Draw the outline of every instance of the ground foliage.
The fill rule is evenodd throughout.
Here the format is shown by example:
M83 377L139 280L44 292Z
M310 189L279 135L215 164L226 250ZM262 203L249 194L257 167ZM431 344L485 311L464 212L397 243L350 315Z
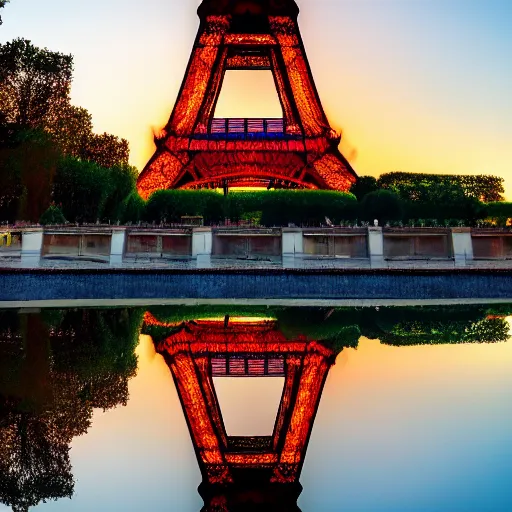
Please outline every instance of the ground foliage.
M245 222L268 227L294 225L298 226L353 225L365 223L372 224L376 218L381 226L385 224L419 226L475 226L487 219L498 215L505 216L502 223L512 216L507 203L484 204L472 197L465 196L460 188L455 187L450 191L440 191L427 201L417 201L405 200L392 191L380 189L368 193L358 202L353 194L331 191L306 191L288 190L266 191L232 191L226 196L213 191L164 190L155 192L146 203L134 191L129 200L131 204L124 217L125 222L174 223L180 222L182 216L203 216L205 225L215 225L226 219L234 223Z
M213 191L162 190L154 193L146 204L144 217L147 222L180 222L182 216L202 216L206 224L217 224L226 218L233 222L254 218L264 226L286 226L290 223L301 225L318 225L326 223L326 217L333 222L339 222L348 219L355 219L357 212L357 201L353 195L344 193L328 191L296 191L288 190L244 192L233 192L225 196Z

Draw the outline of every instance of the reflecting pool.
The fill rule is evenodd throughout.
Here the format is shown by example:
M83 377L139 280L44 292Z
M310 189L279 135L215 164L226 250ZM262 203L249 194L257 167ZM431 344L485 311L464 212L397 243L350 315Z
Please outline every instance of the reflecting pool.
M385 308L299 308L216 306L0 311L0 510L97 511L300 511L512 511L512 345L510 339L512 305Z

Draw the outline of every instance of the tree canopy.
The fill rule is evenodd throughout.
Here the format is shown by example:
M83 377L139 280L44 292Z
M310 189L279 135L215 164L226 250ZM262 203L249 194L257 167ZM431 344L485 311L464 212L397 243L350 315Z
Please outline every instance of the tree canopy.
M372 176L360 176L357 180L351 187L350 192L359 200L357 201L361 201L366 194L373 192L379 189L376 178Z
M73 65L73 56L36 47L28 40L20 38L0 46L0 122L17 125L22 129L41 129L50 134L62 154L93 161L104 167L128 164L129 148L126 140L107 133L94 134L91 116L86 109L72 105L69 97L72 79Z
M504 201L504 179L496 176L488 175L480 175L476 176L468 175L429 174L397 172L382 174L377 181L378 188L389 190L397 194L402 200L430 202L439 200L439 193L444 194L445 198L461 196L471 197L483 202Z
M28 40L19 38L0 46L0 108L9 123L14 123L24 127L35 128L54 124L68 102L72 78L73 64L73 56L51 51L46 48L40 49L35 46Z

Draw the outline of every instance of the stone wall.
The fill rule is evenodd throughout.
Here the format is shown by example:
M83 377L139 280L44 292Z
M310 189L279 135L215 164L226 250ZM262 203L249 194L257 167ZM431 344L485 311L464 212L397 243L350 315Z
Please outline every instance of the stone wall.
M375 300L396 299L410 300L429 299L510 299L512 295L512 271L459 270L453 269L445 271L337 270L254 270L227 271L211 270L179 271L143 270L97 270L9 269L0 271L0 301L96 299L156 299L160 298L217 299L367 299Z

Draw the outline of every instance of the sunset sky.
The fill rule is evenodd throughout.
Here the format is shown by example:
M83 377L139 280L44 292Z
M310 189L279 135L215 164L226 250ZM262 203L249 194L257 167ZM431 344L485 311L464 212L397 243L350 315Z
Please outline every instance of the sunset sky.
M301 11L299 21L314 76L325 109L332 126L344 133L342 149L359 175L376 175L392 171L481 174L493 174L505 177L508 199L512 198L512 2L506 0L297 0ZM131 162L141 170L153 152L152 133L166 124L180 87L198 26L196 11L199 0L92 0L85 2L73 0L12 0L1 13L4 23L0 28L0 43L21 36L42 47L74 55L73 103L89 109L97 132L106 131L128 139L131 147ZM217 116L278 116L279 110L272 84L264 72L252 77L245 72L239 77L228 75L218 108Z

